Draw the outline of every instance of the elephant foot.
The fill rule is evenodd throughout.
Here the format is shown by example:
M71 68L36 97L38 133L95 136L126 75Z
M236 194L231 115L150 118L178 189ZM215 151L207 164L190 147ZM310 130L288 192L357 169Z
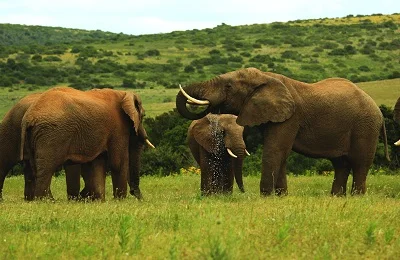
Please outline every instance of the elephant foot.
M340 189L339 191L332 189L331 192L331 196L336 197L344 197L346 196L346 192L345 189Z
M260 195L265 197L267 196L271 196L273 193L274 192L270 189L266 189L260 188Z
M239 187L239 189L241 193L245 193L245 190L243 186L241 187Z
M288 193L287 189L283 188L276 188L275 191L275 195L280 196L284 196L288 195Z
M143 197L139 188L135 188L137 189L130 189L130 194L137 198L138 200L142 200L143 198Z

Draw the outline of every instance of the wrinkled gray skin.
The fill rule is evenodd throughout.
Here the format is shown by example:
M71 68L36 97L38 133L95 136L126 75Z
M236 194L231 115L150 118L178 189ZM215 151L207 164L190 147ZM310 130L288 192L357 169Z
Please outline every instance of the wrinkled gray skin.
M227 114L223 115L215 115L209 114L201 119L193 121L189 127L188 132L188 144L193 156L199 165L201 170L201 191L202 195L207 195L215 193L231 193L233 188L233 179L235 178L240 191L244 192L242 173L242 166L246 147L243 138L243 127L236 124L236 116ZM234 158L228 154L227 149L228 147L239 158Z
M0 125L0 201L2 198L2 193L5 179L7 174L13 166L20 162L21 121L27 109L37 100L41 93L37 93L26 96L16 103L7 113L4 117ZM83 176L85 183L84 193L85 197L97 198L101 198L101 196L97 197L100 192L96 187L90 187L92 186L87 184L105 173L101 171L91 171L92 162L89 163L80 165L66 164L64 167L66 173L67 183L67 195L69 199L76 199L80 198L80 176ZM29 200L32 195L31 183L27 177L32 175L29 160L24 160L23 168L25 180L24 198Z
M209 106L202 113L194 113L187 109L187 98L179 91L176 100L176 106L181 115L192 120L201 118L210 112L217 113L228 113L238 115L237 124L244 126L258 126L263 134L262 174L260 184L260 191L262 195L269 195L274 192L279 195L287 193L286 160L291 150L310 157L329 159L333 165L335 173L331 194L336 195L345 195L347 182L351 170L353 174L351 194L364 194L366 190L366 183L367 173L373 161L380 132L384 135L387 159L388 160L386 135L382 113L371 97L364 92L354 84L346 79L332 78L311 84L300 82L279 74L264 72L254 68L248 68L227 73L216 77L208 81L189 85L183 89L191 96L197 99L209 101Z
M400 99L399 97L395 105L394 112L394 117L395 123L396 121L399 125L400 123ZM400 146L400 140L399 140L395 142L395 144L396 146Z
M144 144L147 139L147 135L141 123L144 113L140 98L132 92L120 91L108 89L81 91L66 87L57 87L42 93L36 102L29 107L22 120L21 141L21 158L28 158L32 169L32 173L29 179L32 183L32 199L50 197L50 186L52 173L61 165L70 163L81 164L95 161L90 167L101 172L105 172L105 168L109 167L111 171L114 198L126 198L128 179L130 186L130 193L136 197L141 199L141 193L139 187L139 158ZM105 181L105 175L99 175L94 184L98 187L104 187ZM107 154L104 160L103 154Z

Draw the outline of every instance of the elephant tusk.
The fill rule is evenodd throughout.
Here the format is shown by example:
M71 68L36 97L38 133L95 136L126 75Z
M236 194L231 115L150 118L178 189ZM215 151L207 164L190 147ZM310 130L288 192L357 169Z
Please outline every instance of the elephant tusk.
M400 146L400 140L398 140L398 141L394 143L394 145L399 146Z
M245 151L245 152L247 156L250 156L250 154L247 150L246 148Z
M147 138L146 141L147 145L154 149L155 147Z
M199 105L208 105L211 103L207 100L199 100L192 97L184 91L182 87L181 88L181 84L180 86L179 84L180 90L185 97L192 103Z
M227 151L229 155L235 158L237 158L237 156L230 150L232 149L227 148Z

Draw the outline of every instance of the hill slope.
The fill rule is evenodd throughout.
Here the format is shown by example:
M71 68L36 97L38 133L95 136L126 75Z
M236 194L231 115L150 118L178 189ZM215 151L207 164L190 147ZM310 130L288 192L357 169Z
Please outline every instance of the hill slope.
M390 105L399 94L398 81L394 80L389 84L378 82L383 80L400 78L400 39L399 34L400 14L349 17L344 18L311 20L300 20L283 23L259 24L240 26L230 26L224 23L212 29L181 31L162 34L136 36L98 31L90 31L53 27L0 24L0 85L11 97L15 93L32 91L58 85L70 85L79 89L109 87L139 89L150 89L177 88L178 84L184 84L210 78L222 73L245 67L256 67L262 70L274 71L302 81L313 82L329 77L344 77L356 82L378 81L368 92L375 93L374 88L379 88L377 102ZM173 97L160 92L161 97L157 99L165 108L173 104Z

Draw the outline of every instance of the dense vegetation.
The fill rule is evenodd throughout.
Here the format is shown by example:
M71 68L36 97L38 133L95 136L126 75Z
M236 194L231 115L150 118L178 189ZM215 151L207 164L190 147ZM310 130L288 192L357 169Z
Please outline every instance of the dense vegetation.
M395 78L400 77L400 65L398 61L400 42L398 35L400 14L350 17L338 19L302 20L285 23L257 24L242 26L231 26L224 24L211 29L183 31L152 35L135 35L116 34L99 31L88 31L48 27L0 24L0 86L16 89L20 87L31 88L61 84L70 84L77 88L105 87L105 86L134 88L155 87L176 87L178 83L182 83L209 78L218 74L244 67L251 66L280 73L303 81L312 82L331 76L347 78L355 82Z
M258 24L242 26L233 26L222 24L212 29L179 31L163 34L135 36L98 31L90 31L50 27L0 24L0 87L11 93L25 93L47 88L59 84L65 84L80 89L109 87L113 88L134 89L142 95L140 91L153 89L163 91L169 88L175 89L177 85L210 78L216 75L243 67L256 67L262 70L274 71L302 81L313 82L329 77L344 77L356 82L400 78L399 52L400 48L399 32L400 14L384 15L377 14L369 16L348 16L343 18L293 21L285 23ZM186 133L189 121L180 117L176 112L167 110L157 113L157 117L146 118L145 124L152 141L157 145L157 150L146 150L143 157L143 174L168 175L194 163L186 144ZM289 157L288 170L294 174L323 173L331 170L330 163L325 160L310 159L294 153ZM260 170L260 137L256 129L249 129L246 141L249 150L253 155L245 159L245 174L258 174ZM388 163L384 159L382 142L380 142L374 165L374 170L384 167L390 169L399 168L398 149L391 147L392 162ZM389 143L392 144L399 132L398 126L393 122L391 107L381 106L386 121ZM173 97L166 96L156 101L159 108L164 103L173 104Z

